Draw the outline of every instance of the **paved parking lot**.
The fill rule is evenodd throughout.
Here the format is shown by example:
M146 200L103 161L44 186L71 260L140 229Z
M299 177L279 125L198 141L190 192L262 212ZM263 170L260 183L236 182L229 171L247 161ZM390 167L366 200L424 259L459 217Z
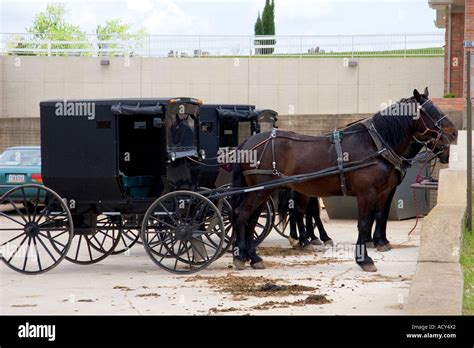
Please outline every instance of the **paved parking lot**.
M326 314L400 314L408 296L411 279L415 272L418 253L420 222L415 232L409 238L408 231L414 226L414 220L388 223L388 235L395 249L382 254L370 248L369 253L379 269L377 273L363 273L353 260L353 244L357 237L355 220L328 220L323 211L323 219L330 235L336 243L334 247L312 252L293 251L285 239L273 232L261 246L260 252L268 267L264 270L254 270L249 267L243 271L234 271L230 254L226 255L198 274L183 276L168 273L156 267L149 259L140 245L133 246L130 255L125 254L110 256L98 264L82 266L63 261L59 266L47 273L34 276L19 274L2 265L0 284L0 311L4 314L215 314L301 314L305 315Z

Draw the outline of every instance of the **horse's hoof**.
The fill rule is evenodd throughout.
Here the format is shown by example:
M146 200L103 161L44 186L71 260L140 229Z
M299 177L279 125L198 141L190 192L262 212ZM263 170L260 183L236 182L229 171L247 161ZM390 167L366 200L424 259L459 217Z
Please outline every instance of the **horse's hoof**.
M233 262L234 267L238 270L244 270L245 268L245 262L239 259L234 259Z
M325 240L324 245L328 246L332 246L330 247L334 246L334 243L332 239L330 239L326 241Z
M391 250L391 246L390 246L387 244L383 245L377 245L377 247L376 248L378 252L387 252Z
M314 251L321 252L327 251L326 250L326 248L325 247L321 245L316 245L318 246L314 246Z
M296 239L291 238L293 237L289 237L288 239L291 247L297 249L299 245L299 241Z
M319 239L315 239L311 241L311 244L314 245L321 245L323 244Z
M393 248L390 243L387 243L385 246L387 247L389 251L393 249Z
M375 246L374 242L367 242L366 245L367 248L375 248Z
M264 269L266 268L263 262L264 261L262 261L252 264L251 265L252 268L255 269Z
M306 244L308 245L300 246L301 251L302 250L309 251L316 251L316 250L315 246L311 244Z
M360 264L360 266L364 272L376 272L377 270L376 265L372 263L369 263L365 264Z

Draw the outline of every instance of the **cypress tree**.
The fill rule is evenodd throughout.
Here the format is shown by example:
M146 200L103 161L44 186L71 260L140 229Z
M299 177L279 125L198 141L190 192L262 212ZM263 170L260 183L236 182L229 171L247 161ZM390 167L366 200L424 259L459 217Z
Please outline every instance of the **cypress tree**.
M265 34L267 35L275 35L275 28L274 9L274 4L275 6L274 0L272 0L271 3L270 7L270 11L268 29L268 33Z
M262 15L263 35L269 35L269 30L271 30L271 9L270 0L266 0L264 8Z
M258 17L256 23L255 22L254 33L256 35L263 35L263 25L261 17L260 18L260 13L258 13Z

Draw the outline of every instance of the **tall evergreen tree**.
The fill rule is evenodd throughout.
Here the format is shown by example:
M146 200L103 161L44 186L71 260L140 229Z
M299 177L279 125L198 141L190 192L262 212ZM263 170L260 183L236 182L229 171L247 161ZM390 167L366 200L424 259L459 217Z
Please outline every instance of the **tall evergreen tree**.
M270 10L269 20L268 29L268 33L265 34L267 35L275 35L275 22L274 13L275 5L274 0L271 1Z
M264 8L261 17L259 12L257 20L254 29L255 35L275 35L275 30L274 11L275 5L274 0L266 0ZM270 54L274 52L274 48L256 48L255 54ZM255 40L255 45L275 45L275 40Z
M269 31L271 28L271 7L270 0L266 0L264 8L262 15L263 35L269 35Z
M258 16L257 21L256 21L254 29L254 34L257 35L262 35L264 34L263 29L263 25L261 17L259 11Z

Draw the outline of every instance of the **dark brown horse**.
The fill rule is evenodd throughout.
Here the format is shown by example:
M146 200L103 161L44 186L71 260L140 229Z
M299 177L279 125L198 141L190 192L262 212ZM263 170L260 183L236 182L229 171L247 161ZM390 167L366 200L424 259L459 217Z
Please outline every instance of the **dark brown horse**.
M436 139L432 142L425 143L416 141L412 142L408 149L403 156L404 160L402 165L404 169L411 166L413 162L418 162L422 165L428 165L429 162L434 159L439 159L440 163L445 164L449 162L449 137L443 135L436 143ZM396 186L389 195L386 206L383 210L376 213L376 219L379 214L373 235L373 238L369 237L367 241L367 246L373 246L379 251L383 252L391 250L392 248L386 234L386 229L388 218L390 211L391 202L396 190ZM428 149L422 154L418 153L424 146Z
M370 160L377 163L371 166L347 172L343 175L335 174L298 183L290 183L285 186L306 196L315 197L340 196L344 194L357 197L358 207L358 237L356 245L355 259L364 271L377 271L373 261L368 255L366 243L369 239L374 220L378 224L382 224L395 188L403 178L402 156L414 142L425 143L445 140L452 141L457 137L456 127L434 104L428 97L428 89L422 94L415 90L412 98L403 99L387 109L372 116L368 121L351 125L343 130L341 147L343 155L337 155L337 145L326 136L316 137L301 135L290 131L275 130L254 135L243 144L240 150L257 150L259 160L257 170L248 164L241 164L234 166L233 177L233 187L241 187L259 185L287 176L316 172L333 166L344 158L347 163ZM236 241L234 245L234 264L237 269L243 269L247 260L255 268L264 268L263 261L257 254L252 242L252 233L264 204L275 188L258 191L252 191L232 197L234 212L232 218L233 225L236 232ZM402 113L399 110L417 110ZM345 187L340 186L344 178Z

